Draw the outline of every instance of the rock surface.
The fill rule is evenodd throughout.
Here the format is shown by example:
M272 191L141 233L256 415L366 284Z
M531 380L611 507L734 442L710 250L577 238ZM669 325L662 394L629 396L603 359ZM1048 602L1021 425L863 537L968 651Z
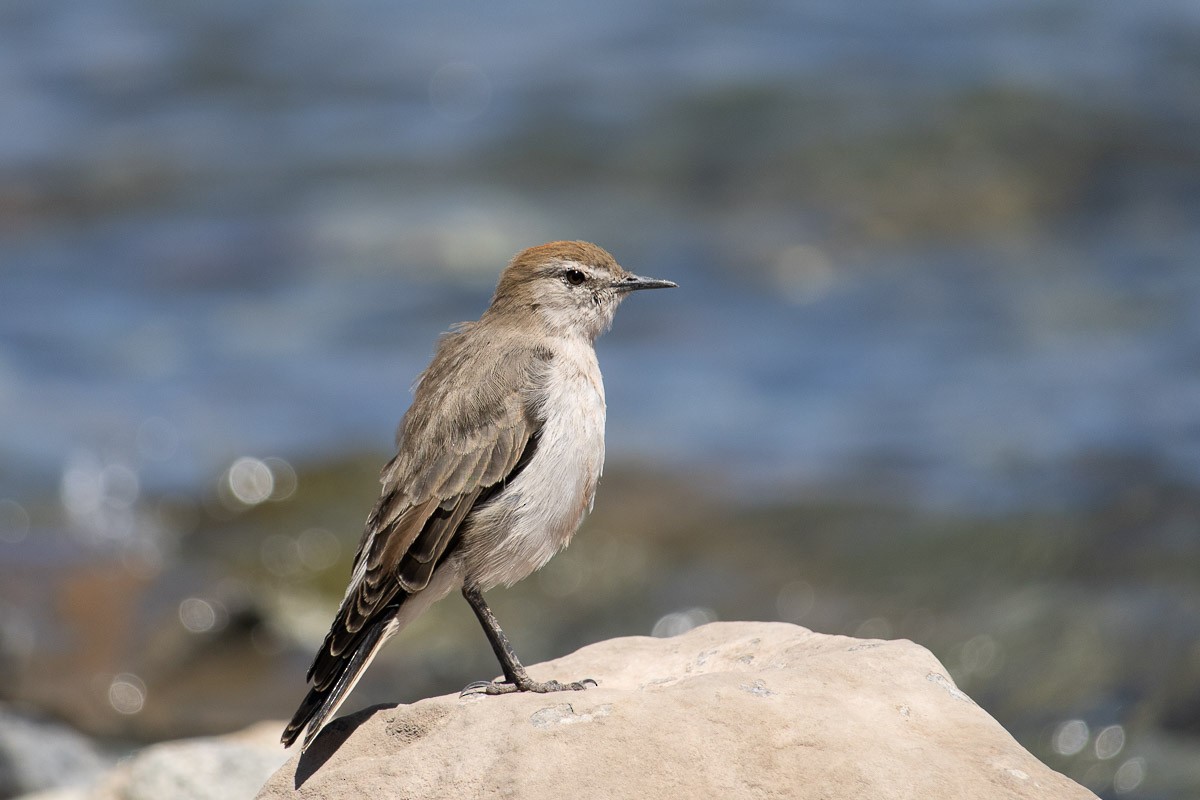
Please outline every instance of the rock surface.
M188 800L225 800L250 797L268 776L284 761L286 755L277 741L284 722L261 722L242 731L219 737L204 737L160 743L143 748L89 786L55 790L25 797L20 800Z
M525 800L616 797L837 798L974 798L1095 798L1090 792L1043 765L955 686L931 653L909 641L868 641L819 634L785 623L712 623L670 639L632 637L599 643L528 670L537 680L595 678L601 685L583 692L430 698L407 706L373 708L331 723L305 754L295 754L261 789L259 799L351 797L444 798L513 797Z
M0 706L0 799L36 791L43 791L60 787L85 784L101 773L109 764L88 739L62 724L21 713L13 709Z

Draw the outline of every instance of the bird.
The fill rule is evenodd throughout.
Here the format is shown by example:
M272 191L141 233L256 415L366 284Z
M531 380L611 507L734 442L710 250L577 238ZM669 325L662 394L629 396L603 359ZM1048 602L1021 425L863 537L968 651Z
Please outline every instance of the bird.
M604 463L605 393L593 342L611 326L617 306L633 291L677 287L672 281L641 277L626 270L604 249L585 241L555 241L518 252L502 272L490 304L477 321L458 324L440 338L432 360L413 385L413 398L398 427L396 455L381 469L381 495L367 518L344 598L306 676L308 691L280 739L289 748L304 731L302 750L306 750L346 698L386 641L443 597L458 589L474 612L500 664L504 678L468 684L463 693L497 694L581 690L597 684L594 680L537 682L530 678L481 593L499 585L510 586L530 575L568 544L592 505Z

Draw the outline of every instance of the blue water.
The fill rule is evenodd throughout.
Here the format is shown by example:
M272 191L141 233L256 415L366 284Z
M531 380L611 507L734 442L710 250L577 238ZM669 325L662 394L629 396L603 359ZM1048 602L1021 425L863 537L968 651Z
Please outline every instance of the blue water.
M678 280L682 289L631 298L599 348L609 393L610 458L722 476L728 490L760 495L839 492L986 508L1087 502L1104 489L1086 465L1096 458L1126 459L1190 484L1200 477L1200 12L1194 2L920 2L693 4L444 3L418 8L385 2L149 4L111 0L49 4L17 0L0 13L0 497L55 491L66 466L83 456L130 467L144 487L197 488L242 454L316 459L364 449L384 451L439 331L481 312L502 263L520 248L554 238L589 238L609 247L630 270ZM909 151L893 151L887 130L936 130L945 108L990 88L1036 97L1034 124L1067 127L1060 151L1098 150L1066 174L1064 198L1024 203L1023 184L1004 183L1026 145L972 145L989 127L966 129L962 187L997 184L996 209L945 231L937 210L897 228L868 209L891 181L829 172L815 190L800 179L827 163L829 141L867 142L847 169L867 161L876 135L882 164L904 176ZM1055 153L1032 163L1028 181L1058 162Z

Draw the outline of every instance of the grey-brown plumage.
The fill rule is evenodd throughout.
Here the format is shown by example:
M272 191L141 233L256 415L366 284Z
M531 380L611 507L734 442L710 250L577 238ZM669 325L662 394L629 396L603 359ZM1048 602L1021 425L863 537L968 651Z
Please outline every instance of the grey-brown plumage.
M605 394L592 343L610 324L619 301L631 290L672 287L673 283L628 274L605 250L585 242L552 242L520 252L503 272L490 306L477 322L463 324L442 338L432 362L418 380L413 401L397 432L398 454L383 468L381 497L367 520L345 597L307 676L312 686L281 738L289 747L306 727L305 749L353 687L382 644L439 598L458 587L475 612L504 671L505 681L468 686L490 693L582 689L587 684L530 681L480 592L500 584L510 585L536 570L568 542L591 504L604 461Z

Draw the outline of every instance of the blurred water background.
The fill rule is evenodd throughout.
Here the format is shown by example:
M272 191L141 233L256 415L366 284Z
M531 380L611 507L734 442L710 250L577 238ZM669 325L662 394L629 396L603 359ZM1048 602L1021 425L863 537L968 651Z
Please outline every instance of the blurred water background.
M609 463L593 515L571 548L521 587L493 593L496 611L528 663L613 635L676 633L710 619L783 619L827 632L913 639L933 649L961 685L1038 756L1106 797L1183 798L1200 793L1200 13L1194 0L1030 0L694 3L378 3L13 0L0 9L0 693L10 717L50 740L83 733L45 781L80 775L134 745L288 716L303 692L303 671L332 614L411 383L448 325L480 314L504 262L520 248L560 237L596 240L634 272L678 280L681 290L632 298L598 347L609 398ZM386 650L348 705L412 700L495 673L493 658L464 603L448 599Z

